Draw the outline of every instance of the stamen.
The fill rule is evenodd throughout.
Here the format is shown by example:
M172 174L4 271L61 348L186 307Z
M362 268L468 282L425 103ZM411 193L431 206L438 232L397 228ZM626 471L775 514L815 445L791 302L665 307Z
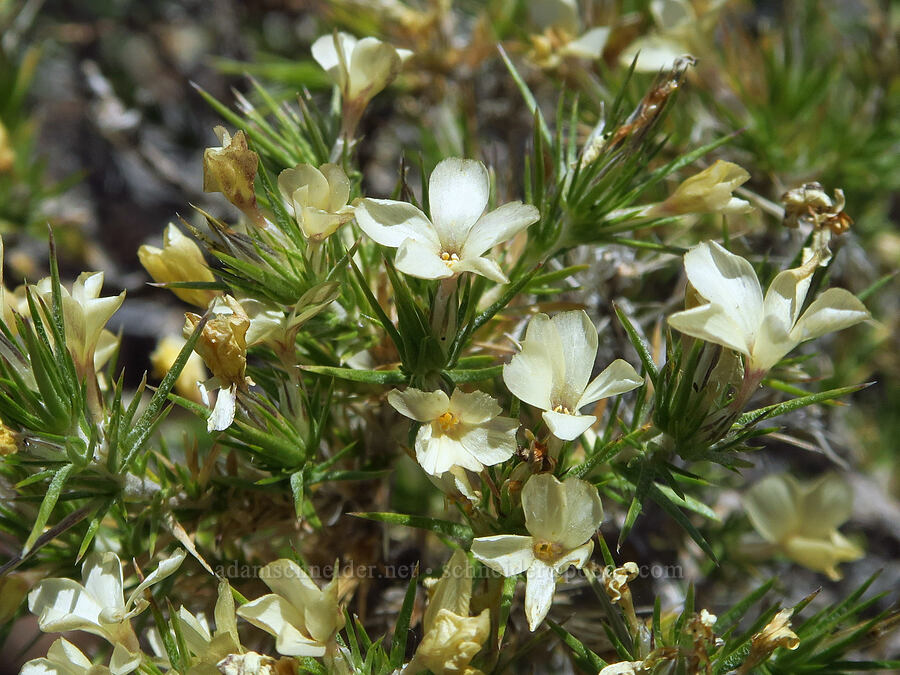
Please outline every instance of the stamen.
M457 426L459 422L459 417L448 411L442 414L437 420L437 422L443 433L447 433Z

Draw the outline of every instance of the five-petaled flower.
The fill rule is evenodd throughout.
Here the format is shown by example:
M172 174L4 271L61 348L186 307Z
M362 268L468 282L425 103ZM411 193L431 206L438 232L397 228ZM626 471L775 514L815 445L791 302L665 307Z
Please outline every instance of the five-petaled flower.
M265 566L260 573L260 577L273 592L243 605L237 609L237 615L272 635L276 637L276 650L284 656L323 656L331 645L337 632L344 624L344 615L338 603L337 579L333 579L321 590L300 566L288 559L280 559Z
M714 242L704 242L686 253L684 259L686 274L692 286L708 303L676 313L669 317L669 324L681 332L737 351L747 358L745 366L749 373L765 373L801 342L851 326L870 317L864 305L847 290L836 288L828 289L816 298L801 315L817 261L814 257L800 267L783 271L775 277L764 297L757 277L750 263Z
M525 610L530 629L534 631L547 615L555 589L557 577L572 565L579 569L587 562L593 549L592 537L603 519L603 508L596 488L588 482L571 477L561 482L550 474L537 474L530 478L522 490L521 496L526 528L530 536L514 535L498 535L475 538L471 548L472 554L484 564L507 577L526 572Z
M828 474L814 482L802 482L787 474L769 476L756 484L744 495L743 502L750 521L759 534L793 561L815 571L824 573L832 580L840 579L841 575L837 568L838 563L858 560L863 554L862 550L839 533L837 528L850 517L852 505L852 493L847 483L835 474Z
M485 214L489 199L490 183L486 167L480 161L451 158L440 162L431 174L429 182L430 221L421 210L409 203L382 199L364 199L357 205L355 215L360 228L375 241L385 246L398 248L395 266L404 273L423 279L444 279L454 277L464 272L479 274L499 283L507 283L508 279L495 260L482 255L493 247L507 240L539 219L539 212L535 207L518 201L505 204Z
M425 392L411 387L404 391L394 390L388 394L388 402L403 415L422 423L415 440L416 458L425 471L437 477L456 465L476 472L511 458L517 447L515 436L519 421L500 415L501 407L491 396L479 391L468 393L456 389L449 398L443 391Z
M90 554L85 560L82 570L82 584L67 578L53 578L41 580L28 596L28 610L37 615L40 628L45 632L61 632L73 630L81 630L106 638L112 645L120 645L133 654L141 651L129 619L145 610L149 603L143 596L143 590L176 572L185 557L185 552L179 549L170 557L160 562L156 570L150 574L124 600L122 569L120 559L112 552Z
M589 383L598 348L598 333L583 309L558 313L551 320L546 314L537 314L530 320L520 352L503 368L503 378L507 387L517 398L544 411L542 416L552 434L561 440L575 440L596 421L596 416L579 414L580 409L599 400L635 389L643 383L643 378L624 360L618 358Z

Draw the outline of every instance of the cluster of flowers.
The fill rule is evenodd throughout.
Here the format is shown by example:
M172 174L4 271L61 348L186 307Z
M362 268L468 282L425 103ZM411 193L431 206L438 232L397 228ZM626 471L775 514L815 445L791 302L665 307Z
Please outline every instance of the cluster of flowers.
M492 250L540 220L539 210L516 200L489 211L490 175L482 162L451 157L440 162L429 176L429 213L408 202L366 197L350 203L351 183L341 166L301 164L281 172L277 182L287 208L314 249L351 220L378 245L396 249L395 268L409 276L450 284L467 272L504 285L509 280ZM846 290L828 289L806 307L806 296L820 259L815 251L802 266L779 273L764 295L751 263L711 241L692 248L683 259L694 305L669 317L669 325L685 334L743 354L746 380L754 386L797 344L868 318L864 305ZM526 574L525 613L531 631L547 617L559 576L571 566L581 569L590 558L603 510L596 486L577 477L555 478L551 462L536 469L523 463L521 497L524 531L475 537L470 555L507 578ZM591 380L599 345L598 332L585 311L533 315L517 352L503 368L503 382L514 397L539 410L553 449L582 436L598 420L585 407L643 386L644 379L627 361L616 359ZM345 623L334 580L322 590L293 561L279 560L267 566L261 576L273 592L236 609L228 583L221 584L214 633L202 618L181 609L176 617L199 673L243 664L238 672L277 672L274 660L244 651L237 636L235 615L275 636L279 655L340 658L334 637ZM504 416L499 400L481 391L404 389L386 394L391 407L419 424L414 453L423 470L443 489L477 502L470 473L508 461L517 453L519 420ZM288 311L251 298L237 298L209 290L173 287L180 299L210 311L195 349L214 377L200 385L204 401L212 388L220 391L207 423L210 431L227 429L234 421L239 393L254 385L246 374L248 348L264 343L278 350L290 347L304 321L336 299L335 290L320 290L314 303L307 297ZM45 579L29 594L29 605L45 631L84 630L103 637L114 646L108 671L117 675L134 671L144 658L129 620L147 607L144 590L175 572L186 554L180 552L162 562L124 601L121 563L113 553L93 554L84 561L82 585L67 579ZM763 535L796 560L835 576L835 565L860 553L835 530L848 515L833 501L815 498L826 490L784 481L760 485L747 501L752 521ZM490 633L489 610L470 617L472 583L466 552L456 551L433 590L424 621L424 638L406 671L464 672ZM318 39L312 53L340 87L344 109L344 137L349 140L367 102L393 79L407 54L373 38L358 40L339 34ZM107 322L125 296L99 298L102 273L84 274L63 297L66 338L77 365L86 372L95 373ZM204 188L221 192L257 226L278 233L256 204L254 183L258 160L241 131L232 136L221 130L222 147L206 151ZM740 167L720 161L681 184L666 201L642 209L641 216L744 211L749 205L731 194L748 176ZM170 225L162 248L142 247L139 259L159 283L216 281L198 246ZM87 658L62 637L44 658L29 662L24 673L81 673L92 669ZM801 512L825 504L833 506L814 532L804 530ZM192 334L203 321L198 314L186 314L185 336ZM626 569L608 582L620 594L629 577ZM165 650L155 649L155 662L165 664ZM40 282L35 291L46 294L48 282ZM188 368L187 380L204 379Z

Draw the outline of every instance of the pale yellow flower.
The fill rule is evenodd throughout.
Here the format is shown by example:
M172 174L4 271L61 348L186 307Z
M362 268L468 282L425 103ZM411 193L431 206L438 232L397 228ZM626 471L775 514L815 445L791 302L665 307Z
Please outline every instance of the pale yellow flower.
M276 651L287 656L323 656L344 624L344 615L338 603L337 578L333 579L324 589L320 589L300 566L288 559L280 559L265 566L260 573L260 577L273 592L243 605L237 609L237 615L272 635L276 637Z
M193 240L186 236L173 224L169 224L163 234L163 249L148 245L142 245L138 250L138 259L156 283L188 282L215 282L215 277L206 263L199 247ZM190 304L205 308L220 292L212 290L177 288L169 289L180 299Z
M67 346L79 371L83 373L94 369L95 352L99 346L110 349L109 339L101 341L105 325L121 305L125 297L125 290L117 296L107 297L99 297L102 288L104 276L103 272L83 272L75 281L70 292L61 285L62 308ZM48 276L37 283L35 289L49 308L52 303L52 283Z
M521 500L525 518L525 526L530 536L512 535L498 535L475 538L470 549L474 557L492 569L508 577L527 572L525 610L530 629L534 631L546 616L550 608L558 576L573 565L580 570L587 561L593 549L592 537L603 519L603 508L596 488L585 481L571 477L560 483L552 474L538 474L531 477L522 489Z
M481 649L490 634L490 612L486 607L478 616L469 617L472 591L472 574L465 551L456 550L447 564L441 578L434 586L423 619L424 636L411 662L403 671L404 675L412 675L426 669L437 675L444 675L479 672L471 668L470 662Z
M515 436L519 421L500 415L501 407L491 396L479 391L468 393L456 389L449 398L443 391L425 392L409 387L406 391L393 390L388 395L388 402L403 415L422 423L416 437L415 448L417 461L429 475L438 476L458 466L476 472L509 459L517 448Z
M196 352L192 352L175 382L175 390L177 394L192 401L199 402L200 398L197 383L207 379L206 371L201 358ZM172 367L186 341L180 336L164 336L157 344L156 348L150 355L150 359L153 369L153 376L162 379Z
M685 272L692 286L707 303L672 315L668 320L672 327L688 335L718 344L743 354L746 358L746 372L764 374L800 343L854 325L870 317L864 305L847 290L834 288L822 292L801 314L817 263L815 258L798 268L784 271L775 277L764 297L756 273L748 261L728 251L715 242L705 242L689 250L684 257Z
M745 213L752 210L751 205L746 201L733 196L734 190L749 179L750 175L746 170L734 163L718 160L713 165L684 180L666 200L650 208L645 215L650 216L663 216L693 213Z
M103 637L115 646L120 644L131 653L140 653L140 648L130 620L150 605L143 595L145 589L173 574L184 560L185 552L179 548L175 554L159 563L158 567L139 584L125 601L121 562L114 552L96 553L86 556L82 569L83 584L67 578L48 578L38 583L28 596L28 609L38 616L38 624L43 632L60 632L79 630Z
M827 474L816 481L802 482L787 474L769 476L756 484L743 496L744 507L751 522L759 534L793 561L815 571L824 573L832 580L840 579L841 575L837 568L838 564L859 559L865 554L862 550L839 533L837 528L851 516L852 490L837 474Z
M31 660L24 664L19 675L126 675L136 670L141 665L142 657L140 653L134 654L130 653L119 644L114 647L109 666L95 665L73 644L64 638L59 638L50 646L46 657Z
M333 233L339 227L353 218L353 208L347 205L350 194L350 182L343 170L335 164L324 164L318 169L306 163L282 171L278 178L278 187L306 237L313 241L322 241Z
M521 349L503 369L503 380L510 392L522 401L542 410L542 418L554 436L563 440L575 440L596 421L596 416L580 414L581 409L599 400L633 390L643 384L643 378L623 359L616 359L594 379L590 380L599 345L597 330L583 309L558 313L552 319L544 314L536 314L529 323Z

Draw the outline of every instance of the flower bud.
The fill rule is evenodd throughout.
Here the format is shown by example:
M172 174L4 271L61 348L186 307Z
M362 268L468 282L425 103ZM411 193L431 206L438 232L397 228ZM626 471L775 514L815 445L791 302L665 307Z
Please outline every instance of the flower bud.
M164 232L163 249L143 244L138 251L139 260L156 283L186 282L215 282L215 277L205 262L203 255L198 245L184 234L173 224L169 224ZM172 292L180 299L195 306L206 307L219 293L215 291L199 289L171 288Z
M747 201L733 197L732 192L749 179L750 174L741 167L733 163L717 160L712 166L684 180L666 200L652 208L648 215L659 216L667 216L691 213L745 213L753 209Z

